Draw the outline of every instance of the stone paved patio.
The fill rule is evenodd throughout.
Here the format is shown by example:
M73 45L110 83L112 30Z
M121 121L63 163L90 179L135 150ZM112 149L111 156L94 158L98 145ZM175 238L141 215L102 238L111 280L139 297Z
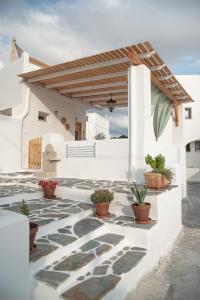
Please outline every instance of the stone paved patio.
M89 179L67 178L54 178L58 183L58 185L62 187L66 187L75 189L79 189L92 190L103 188L109 189L113 192L122 193L129 193L130 191L131 183L127 181L119 181L101 180ZM37 187L38 181L43 178L39 178L32 176L24 177L27 176L23 173L23 177L18 176L21 173L11 173L6 175L6 179L1 173L0 176L0 185L4 183L10 183L17 184L22 186L24 184L35 184ZM148 190L147 194L150 195L156 195L162 193L175 187L177 187L173 185L171 185L171 186L164 190L163 189L159 190ZM12 194L12 189L7 191ZM7 189L9 189L8 186Z
M38 199L28 200L27 202L30 212L30 213L29 217L30 221L37 223L39 226L44 225L63 218L67 218L75 214L83 212L88 210L92 210L93 208L92 204L86 203L81 202L68 199L57 198L52 200L44 199L45 198L40 198ZM12 203L10 204L6 204L0 205L0 209L1 208L17 212L20 212L20 207L21 203Z
M121 280L121 275L128 272L137 265L146 253L146 249L138 247L134 247L128 246L121 248L121 250L117 252L115 256L110 256L109 260L105 260L100 264L95 266L95 260L100 256L108 252L108 253L118 245L125 237L118 234L108 233L101 236L98 236L84 244L77 250L55 262L46 268L41 270L35 275L35 279L39 280L55 288L59 287L65 280L67 283L71 276L77 276L77 283L75 285L62 295L64 299L78 300L82 299L86 300L95 299L100 299L107 292L113 288L117 282ZM89 264L93 266L90 272L86 272L79 276L82 268ZM104 251L98 251L101 247Z

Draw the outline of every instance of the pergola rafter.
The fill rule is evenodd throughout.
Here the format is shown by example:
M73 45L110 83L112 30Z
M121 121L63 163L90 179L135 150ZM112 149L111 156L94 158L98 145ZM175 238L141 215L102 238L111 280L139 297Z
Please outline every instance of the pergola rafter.
M185 90L177 80L157 53L153 48L149 42L144 42L139 44L110 51L56 65L44 68L31 72L25 73L20 75L29 83L34 84L38 84L48 89L52 89L63 95L71 98L75 100L80 99L84 102L94 105L107 106L106 102L112 94L112 98L116 100L116 106L128 106L128 69L130 65L136 65L145 64L150 70L152 83L161 91L177 106L182 103L191 102L192 100Z

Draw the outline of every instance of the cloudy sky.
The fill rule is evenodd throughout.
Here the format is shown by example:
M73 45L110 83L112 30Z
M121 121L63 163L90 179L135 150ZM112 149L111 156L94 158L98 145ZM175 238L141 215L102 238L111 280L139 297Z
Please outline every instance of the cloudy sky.
M95 53L148 40L175 74L200 74L200 0L87 0L0 0L0 60L5 62L10 60L10 46L12 37L15 37L19 46L28 52L34 57L39 59L49 64L54 64L87 55L91 55ZM108 114L110 119L112 134L117 135L122 134L127 132L127 109L118 109L112 114Z

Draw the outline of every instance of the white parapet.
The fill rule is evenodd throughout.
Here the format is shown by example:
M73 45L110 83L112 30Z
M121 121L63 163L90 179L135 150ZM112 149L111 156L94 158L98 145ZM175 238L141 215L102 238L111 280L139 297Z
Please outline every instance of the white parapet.
M21 214L8 211L4 210L0 210L0 239L1 243L0 250L0 268L1 272L0 279L0 299L5 300L28 300L29 276L29 223L27 218Z

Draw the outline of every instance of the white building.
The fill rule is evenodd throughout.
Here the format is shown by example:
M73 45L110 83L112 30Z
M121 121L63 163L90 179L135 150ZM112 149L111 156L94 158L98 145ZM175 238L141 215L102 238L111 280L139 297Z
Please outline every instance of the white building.
M93 140L96 138L98 138L98 135L102 136L103 138L108 139L110 138L109 129L109 121L107 117L106 116L104 117L101 115L95 112L89 112L87 113L86 130L86 140Z
M87 58L77 60L50 67L32 58L26 53L19 59L0 70L0 105L1 115L0 119L1 143L1 157L5 158L1 163L0 168L1 172L15 171L24 169L41 170L45 165L43 156L47 145L51 145L51 152L49 161L54 172L52 174L67 177L90 178L104 179L106 174L107 179L118 180L125 180L133 178L143 179L143 173L146 168L143 157L148 153L154 154L163 153L169 166L181 168L182 182L185 182L185 146L189 141L198 139L197 124L194 131L193 123L198 124L198 112L195 111L194 120L184 120L184 105L196 106L199 95L198 86L199 76L177 76L182 85L177 80L163 64L158 64L153 55L157 55L149 43L144 43L146 52L142 51L139 45L128 47ZM105 108L111 94L116 106L121 107L128 106L129 117L129 139L119 140L92 141L84 141L86 137L86 111L91 108L100 107ZM163 125L159 124L161 116L166 116ZM158 102L157 113L152 114ZM152 63L147 60L151 56ZM166 109L166 113L162 113L162 109ZM155 134L159 138L156 142ZM189 102L194 99L194 103ZM93 132L90 137L94 136Z
M183 105L184 112L183 125L183 136L184 144L186 147L186 155L187 177L187 181L200 181L200 154L199 150L200 144L200 88L200 75L179 75L181 76L176 76L179 81L184 87L188 92L194 101L195 102L188 103Z
M140 247L146 250L145 257L129 272L123 273L119 284L107 294L103 295L103 300L123 299L127 293L145 273L153 268L171 247L182 227L181 202L186 193L186 157L185 146L190 142L199 139L199 88L200 76L174 76L149 43L146 42L49 67L33 59L26 53L18 60L0 70L0 140L1 172L31 169L44 172L45 175L79 179L92 179L92 188L88 187L85 180L82 185L75 188L61 186L57 188L57 197L69 198L78 202L88 202L92 193L91 189L96 189L95 180L99 178L103 187L106 179L111 180L114 187L117 181L144 180L143 174L147 171L144 158L147 154L156 155L161 153L165 156L167 167L171 168L175 175L173 181L174 187L147 195L147 201L151 204L150 217L154 221L154 226L149 228L118 227L117 223L113 224L108 223L99 227L91 234L77 238L69 244L55 248L54 252L29 265L28 252L28 223L26 217L3 210L0 231L3 248L0 263L5 275L0 282L1 288L9 295L5 300L28 300L59 299L66 288L62 285L56 290L35 281L34 275L40 270L48 271L47 266L52 265L75 251L82 245L89 241L109 232L122 234L125 238L119 248L109 256L104 252L101 259L95 255L95 266L109 258L110 262L120 249L125 250L128 242L128 249ZM89 108L100 107L105 108L111 94L116 107L128 107L128 139L113 139L85 141L86 123L86 112ZM41 238L55 233L61 227L78 223L92 214L92 211L82 211L54 221L40 228L36 238ZM118 183L119 190L115 192L115 198L110 207L113 214L130 217L133 213L122 186ZM74 277L78 281L83 274L87 279L89 267L72 275L68 290L74 282ZM21 202L21 195L1 198L2 204ZM192 108L192 119L185 119L185 108ZM41 202L41 191L36 191ZM22 247L22 252L17 246Z

